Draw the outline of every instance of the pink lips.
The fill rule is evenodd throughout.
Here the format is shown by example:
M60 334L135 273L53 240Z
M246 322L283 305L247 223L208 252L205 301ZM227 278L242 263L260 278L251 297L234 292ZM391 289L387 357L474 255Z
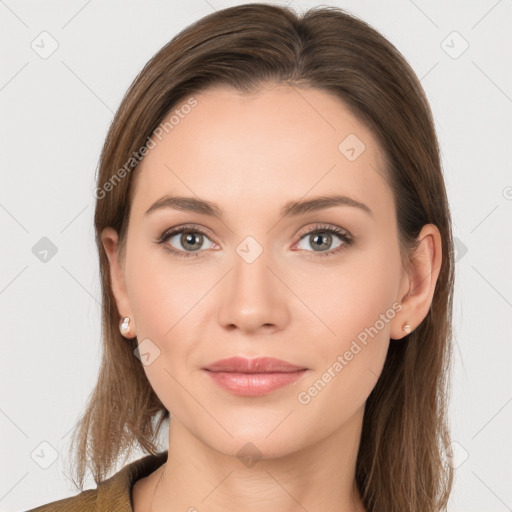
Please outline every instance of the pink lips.
M217 385L234 394L244 396L259 396L264 395L295 382L304 374L307 368L297 366L281 360L266 357L251 359L246 359L239 356L220 360L207 366L203 369Z

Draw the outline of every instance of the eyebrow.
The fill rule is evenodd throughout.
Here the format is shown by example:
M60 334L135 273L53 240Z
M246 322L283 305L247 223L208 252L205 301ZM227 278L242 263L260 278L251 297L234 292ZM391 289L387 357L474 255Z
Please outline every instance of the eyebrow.
M368 215L373 216L372 210L365 204L344 195L331 195L327 196L320 196L305 200L297 200L286 202L281 211L280 218L291 216L297 216L337 206L347 206L357 208L367 213ZM191 212L223 219L223 214L218 205L212 202L191 197L165 195L153 203L145 213L147 215L156 210L164 208L170 208L182 211Z

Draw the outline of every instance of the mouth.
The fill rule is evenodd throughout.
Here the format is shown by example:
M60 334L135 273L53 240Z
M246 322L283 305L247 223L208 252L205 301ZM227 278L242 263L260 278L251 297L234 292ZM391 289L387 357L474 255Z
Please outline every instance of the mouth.
M309 369L276 359L265 357L250 359L239 357L234 357L213 362L202 370L219 386L232 394L243 396L260 396L265 395L296 382Z

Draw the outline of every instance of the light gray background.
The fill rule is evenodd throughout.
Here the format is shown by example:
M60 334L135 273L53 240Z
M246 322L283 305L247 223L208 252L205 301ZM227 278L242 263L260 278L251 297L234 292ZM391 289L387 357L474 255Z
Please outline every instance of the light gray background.
M100 289L93 231L94 177L101 146L114 113L126 89L149 58L185 26L214 10L241 3L207 0L164 2L76 0L47 2L0 0L0 43L1 165L0 216L2 233L0 289L2 340L0 423L1 434L0 507L2 511L22 510L72 495L72 487L62 472L71 430L95 381L100 355ZM512 305L511 238L512 180L510 152L512 130L511 1L420 2L408 0L381 2L375 0L327 2L348 9L382 32L403 53L421 79L432 106L438 132L458 248L454 320L456 339L451 416L457 472L449 511L512 511L512 458L511 313ZM45 236L58 248L56 254L43 263L31 250ZM45 60L31 47L51 49L51 38L39 35L45 30L58 42L58 49ZM318 3L293 1L291 5L301 10ZM53 448L59 456L46 470L40 466L51 462ZM469 46L460 56L465 40Z

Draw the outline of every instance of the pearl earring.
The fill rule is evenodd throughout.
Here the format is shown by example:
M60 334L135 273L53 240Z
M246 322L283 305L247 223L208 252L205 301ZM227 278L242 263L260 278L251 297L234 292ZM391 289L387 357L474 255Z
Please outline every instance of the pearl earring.
M130 327L129 325L130 319L129 317L125 317L120 321L119 328L121 333L123 337L128 337L128 336L130 332Z
M409 334L412 330L411 326L407 323L404 323L402 327L403 331L407 333L405 334Z

